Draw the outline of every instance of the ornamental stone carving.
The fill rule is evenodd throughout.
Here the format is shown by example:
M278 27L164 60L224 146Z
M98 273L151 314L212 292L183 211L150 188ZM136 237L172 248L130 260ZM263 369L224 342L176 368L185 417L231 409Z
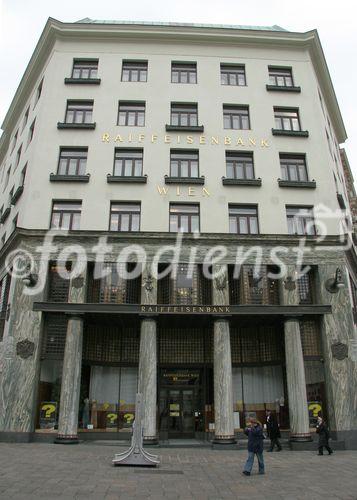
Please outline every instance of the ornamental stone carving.
M331 345L332 356L338 360L342 360L348 357L348 345L340 342L335 343Z
M75 278L74 278L71 283L73 288L79 289L83 287L84 282L84 278L80 276L79 276Z
M153 282L154 284L154 280L153 277L149 274L143 278L143 284L144 288L148 291L152 291L154 287Z
M214 278L215 288L218 290L223 290L225 289L227 285L227 281L225 273L221 273Z
M19 341L16 345L16 354L23 359L26 359L33 355L35 347L35 344L29 340L27 339L23 339L25 340Z

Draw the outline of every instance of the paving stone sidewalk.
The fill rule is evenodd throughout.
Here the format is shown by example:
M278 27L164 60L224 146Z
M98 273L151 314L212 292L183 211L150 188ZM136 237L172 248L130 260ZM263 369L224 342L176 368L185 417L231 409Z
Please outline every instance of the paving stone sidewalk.
M246 477L241 474L246 457L246 451L220 451L208 449L148 449L154 453L158 453L162 462L158 469L113 467L111 461L116 451L123 451L123 447L117 448L103 445L85 444L67 446L48 444L10 444L0 443L0 499L127 499L169 499L196 500L243 499L293 500L302 499L330 499L357 500L357 451L341 451L321 457L312 452L297 452L265 453L266 475L258 475L256 465L252 476Z

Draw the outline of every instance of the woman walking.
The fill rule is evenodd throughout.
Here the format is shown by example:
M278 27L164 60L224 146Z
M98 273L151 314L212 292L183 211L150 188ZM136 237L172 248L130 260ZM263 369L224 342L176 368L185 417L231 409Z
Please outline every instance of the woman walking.
M329 439L330 437L328 429L326 425L321 416L319 416L317 420L316 433L320 434L319 435L318 448L318 455L323 455L323 448L325 447L328 452L329 456L330 455L334 452L333 451L329 445Z
M263 443L264 437L262 425L254 418L250 418L249 424L248 425L244 432L248 437L248 457L243 472L244 475L249 476L253 466L255 454L257 457L259 468L259 474L264 474L265 472L264 466L263 449Z

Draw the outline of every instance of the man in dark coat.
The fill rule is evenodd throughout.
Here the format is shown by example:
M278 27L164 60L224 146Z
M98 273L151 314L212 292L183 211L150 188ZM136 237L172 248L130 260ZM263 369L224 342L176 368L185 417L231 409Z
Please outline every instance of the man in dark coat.
M319 416L317 422L316 431L319 435L318 448L318 455L323 455L323 448L325 447L328 452L329 456L330 455L334 452L333 451L329 445L329 439L330 437L329 432L327 426L323 420L321 416Z
M248 437L248 458L244 467L243 474L249 476L251 472L253 466L255 454L257 456L259 467L259 474L264 474L265 472L264 468L263 449L263 443L264 437L262 425L254 418L251 418L248 427L243 431Z
M281 443L280 445L279 439L281 436L279 426L277 420L276 415L274 414L270 411L268 411L266 423L268 438L269 436L271 442L269 452L273 452L275 444L277 446L277 450L278 452L282 450Z

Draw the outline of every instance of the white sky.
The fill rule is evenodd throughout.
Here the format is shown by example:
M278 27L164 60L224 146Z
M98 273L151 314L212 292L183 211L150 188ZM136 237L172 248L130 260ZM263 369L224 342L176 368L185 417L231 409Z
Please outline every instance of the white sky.
M3 119L48 17L52 17L62 21L72 22L83 18L150 21L256 25L279 25L291 31L305 31L317 28L319 33L349 138L345 146L357 185L357 121L356 117L357 55L357 38L356 19L357 5L355 0L341 0L332 3L327 0L245 0L138 0L134 1L106 0L102 1L82 0L0 0L0 55L2 74L0 81L0 124Z

